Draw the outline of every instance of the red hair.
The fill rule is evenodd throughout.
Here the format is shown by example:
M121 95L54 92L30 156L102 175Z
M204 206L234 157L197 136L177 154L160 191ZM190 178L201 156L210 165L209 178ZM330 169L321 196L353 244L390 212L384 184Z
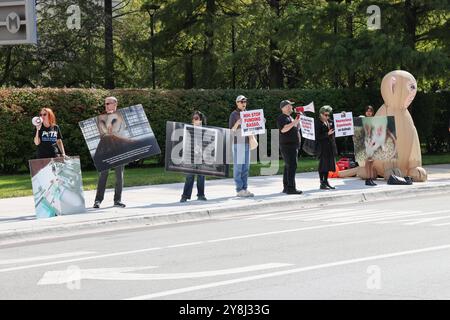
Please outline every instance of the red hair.
M47 114L47 115L50 126L55 126L56 124L56 118L54 112L49 108L42 108L41 110L41 114L44 110Z

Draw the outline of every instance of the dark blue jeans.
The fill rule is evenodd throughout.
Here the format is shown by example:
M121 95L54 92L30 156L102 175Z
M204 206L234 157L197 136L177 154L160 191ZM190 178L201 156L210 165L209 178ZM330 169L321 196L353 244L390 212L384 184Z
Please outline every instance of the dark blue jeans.
M182 197L187 199L191 199L192 192L196 174L187 174ZM198 193L197 196L205 196L204 190L205 188L205 176L201 175L197 175L197 189Z

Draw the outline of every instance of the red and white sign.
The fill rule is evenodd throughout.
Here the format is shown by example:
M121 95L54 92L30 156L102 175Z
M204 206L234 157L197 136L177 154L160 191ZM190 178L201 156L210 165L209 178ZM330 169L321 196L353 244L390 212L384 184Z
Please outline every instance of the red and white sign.
M264 113L262 109L253 110L241 112L240 114L242 121L241 126L242 136L247 136L254 135L265 134L265 124Z
M333 114L335 133L335 137L339 137L352 136L354 135L354 130L353 117L352 112L341 112L343 113Z
M302 136L303 138L311 140L315 140L315 131L314 118L301 115L300 118L300 125Z

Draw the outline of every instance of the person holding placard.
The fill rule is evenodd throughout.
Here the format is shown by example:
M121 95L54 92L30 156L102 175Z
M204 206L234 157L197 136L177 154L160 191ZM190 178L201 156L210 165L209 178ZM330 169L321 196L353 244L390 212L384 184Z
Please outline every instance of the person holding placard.
M249 137L242 136L241 127L242 119L241 121L240 113L246 110L247 102L247 98L240 94L236 99L236 109L230 114L229 121L229 127L232 132L233 170L237 196L240 197L252 197L255 195L248 191L248 179L250 164L250 150Z
M328 173L336 171L336 167L335 158L337 154L337 149L334 134L335 130L332 121L330 121L330 116L332 112L332 108L329 106L323 106L319 111L319 120L315 128L315 137L318 144L317 156L319 159L319 165L318 169L320 180L320 189L324 190L331 189L335 189L335 187L331 186L328 181Z
M123 185L124 165L120 165L114 168L116 180L114 198L114 207L126 208L126 206L121 200ZM105 170L100 172L99 178L98 182L96 195L93 207L94 208L98 209L104 197L109 170ZM107 97L105 100L105 113L110 114L115 113L117 110L118 102L117 98L113 97Z
M184 202L191 199L192 192L196 174L187 174L182 196L180 202L184 203ZM205 192L205 175L197 175L197 196L198 200L202 201L206 201ZM199 126L206 125L206 117L203 113L199 111L195 111L192 116L192 124L195 126Z
M300 113L294 120L291 116L293 109L292 102L288 100L284 100L280 104L280 108L282 113L277 119L277 126L279 130L280 138L279 137L280 145L280 150L285 164L283 176L283 193L290 194L302 194L302 191L296 189L296 185L295 178L297 166L298 152L301 140L299 131Z

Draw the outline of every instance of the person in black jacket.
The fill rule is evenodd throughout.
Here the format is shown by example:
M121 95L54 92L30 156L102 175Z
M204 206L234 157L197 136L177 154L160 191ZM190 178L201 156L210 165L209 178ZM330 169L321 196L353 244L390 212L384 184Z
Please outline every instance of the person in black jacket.
M335 158L337 154L337 149L335 141L334 132L335 132L333 122L329 120L333 109L329 106L323 106L319 111L319 121L316 122L315 131L316 138L318 146L317 152L317 156L319 159L319 165L318 170L320 178L320 190L336 189L330 185L328 181L328 173L331 171L336 171Z

